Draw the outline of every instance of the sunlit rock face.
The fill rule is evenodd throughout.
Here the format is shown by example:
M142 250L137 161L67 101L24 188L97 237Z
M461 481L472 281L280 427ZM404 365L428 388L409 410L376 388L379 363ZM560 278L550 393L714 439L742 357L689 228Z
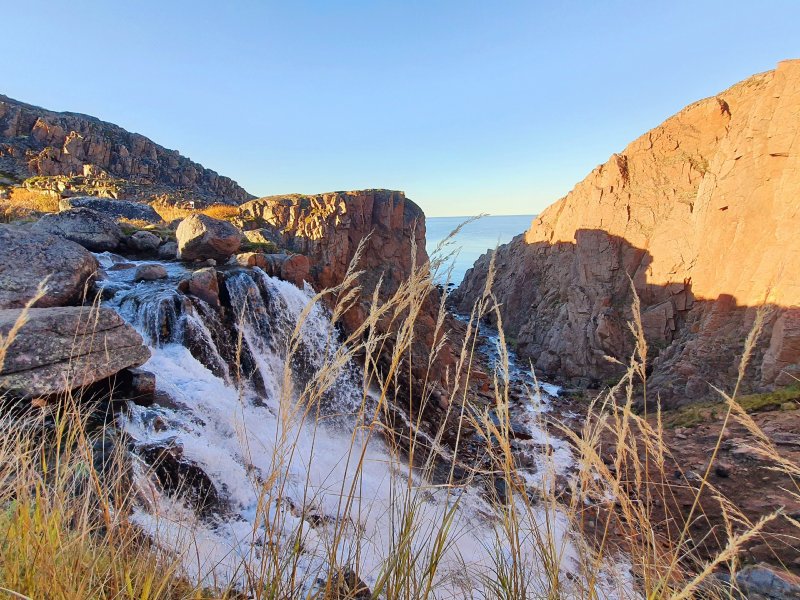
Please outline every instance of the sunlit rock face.
M495 287L506 327L517 339L520 349L540 370L580 383L601 383L621 371L607 356L626 360L634 346L627 324L631 316L631 280L642 302L643 324L651 350L651 389L674 403L701 398L711 393L709 383L730 387L735 380L744 341L754 321L758 304L770 308L746 375L745 388L757 390L788 384L800 373L800 248L795 240L800 227L800 60L781 62L774 71L756 75L711 98L690 105L616 154L535 219L530 229L497 252ZM486 255L476 263L457 293L461 307L466 309L482 290L490 260Z
M194 162L175 151L164 148L142 135L129 132L116 125L82 114L52 111L20 102L0 94L0 170L18 181L35 176L43 179L35 182L37 187L59 193L75 191L71 188L89 191L93 195L149 200L189 198L201 203L219 202L237 204L253 197L232 180Z
M412 274L414 266L423 267L429 259L425 247L425 216L422 210L400 191L376 189L311 195L287 195L262 198L245 203L240 207L241 227L247 231L256 231L282 248L307 256L309 260L308 281L318 290L335 286L342 282L362 240L366 240L361 257L356 266L362 273L357 281L361 291L358 301L342 318L345 330L354 331L363 323L370 309L375 288L380 282L379 299L385 301ZM444 332L435 328L440 294L432 287L416 320L415 337L410 361L414 385L446 386L447 373L455 363L454 353L449 343L444 345L428 370L430 352ZM430 419L435 422L440 415L431 415Z
M412 258L421 266L427 259L425 248L425 216L421 209L401 192L386 190L344 191L307 196L301 195L272 196L251 201L242 205L240 209L246 229L255 230L265 226L274 232L274 241L280 246L308 256L312 263L312 275L315 283L322 287L329 287L341 282L361 240L369 235L359 268L366 270L364 284L374 286L381 274L388 290L393 291L411 272ZM417 246L412 255L412 242Z

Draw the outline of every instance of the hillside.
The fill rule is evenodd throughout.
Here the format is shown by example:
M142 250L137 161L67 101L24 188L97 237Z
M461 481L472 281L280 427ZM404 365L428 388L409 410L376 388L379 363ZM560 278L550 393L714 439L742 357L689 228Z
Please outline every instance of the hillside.
M220 203L238 204L254 197L233 181L184 157L177 151L164 148L142 135L129 132L118 126L87 115L68 112L55 112L20 102L0 94L0 186L24 183L25 187L64 194L97 195L146 201L160 200L168 203L189 200L202 204Z
M774 71L756 75L711 98L690 105L593 170L583 181L534 220L529 230L498 250L494 288L506 329L520 351L542 373L571 383L598 385L619 374L623 367L607 357L626 362L634 346L627 324L631 317L631 279L642 302L643 324L650 348L651 384L664 400L676 403L700 399L712 393L709 384L730 386L736 378L738 361L759 304L769 308L744 384L747 389L762 390L792 383L800 373L800 250L795 239L800 226L800 60L782 61ZM467 309L482 291L489 263L488 254L477 262L456 294L461 309Z

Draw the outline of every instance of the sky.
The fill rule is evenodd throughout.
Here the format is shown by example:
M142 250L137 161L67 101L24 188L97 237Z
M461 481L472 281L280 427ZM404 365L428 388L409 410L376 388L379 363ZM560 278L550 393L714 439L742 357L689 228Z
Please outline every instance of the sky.
M629 142L691 102L715 94L752 74L772 69L779 60L800 56L800 1L538 2L490 1L211 1L3 0L0 93L47 108L90 114L141 134L235 180L256 196L374 188L401 189L431 216L538 213Z

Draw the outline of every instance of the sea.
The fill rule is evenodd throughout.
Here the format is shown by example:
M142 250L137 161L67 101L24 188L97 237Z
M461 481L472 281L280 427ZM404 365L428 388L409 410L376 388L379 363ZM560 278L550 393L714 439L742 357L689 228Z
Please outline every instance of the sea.
M500 215L496 216L485 216L466 224L454 238L454 247L459 252L453 259L453 268L451 282L456 285L460 284L468 270L480 256L489 250L493 250L499 245L509 242L512 238L528 229L535 215ZM426 247L429 254L433 253L438 244L460 225L471 217L463 217L426 217Z

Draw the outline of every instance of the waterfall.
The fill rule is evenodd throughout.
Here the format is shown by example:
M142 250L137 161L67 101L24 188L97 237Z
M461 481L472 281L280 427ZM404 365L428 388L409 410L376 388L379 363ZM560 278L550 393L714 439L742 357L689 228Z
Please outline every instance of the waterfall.
M316 407L304 407L296 401L315 374L346 352L324 306L314 305L300 330L296 352L289 360L289 344L297 322L312 297L310 288L303 290L255 269L221 268L223 307L220 311L177 290L178 281L190 273L177 263L167 263L167 280L134 283L131 269L108 270L106 302L139 330L153 354L143 368L156 373L159 400L151 406L130 405L119 421L134 447L137 503L133 518L162 548L179 552L188 577L209 583L235 581L245 592L260 577L281 579L288 591L307 594L324 585L331 556L353 569L372 588L396 546L402 511L414 499L417 529L410 550L417 556L429 555L448 512L457 503L435 581L436 598L485 597L485 579L496 567L495 540L502 539L501 524L480 485L435 486L393 454L358 415L361 405L373 401L357 364L346 361L330 376L331 385ZM520 508L528 531L546 521L560 557L565 589L569 590L578 568L579 549L563 513L543 507L540 513L527 513ZM526 476L537 483L547 469L565 472L571 459L565 442L552 439L535 422L534 407L519 417L529 432L530 449L546 443L555 449L550 456L542 456ZM545 581L536 578L542 561L534 543L528 539L521 559L530 573L530 595L544 593ZM595 584L599 597L617 597L619 581L628 575L611 570ZM293 559L278 568L275 554ZM110 258L100 254L101 263L108 267ZM288 359L292 377L284 377Z

